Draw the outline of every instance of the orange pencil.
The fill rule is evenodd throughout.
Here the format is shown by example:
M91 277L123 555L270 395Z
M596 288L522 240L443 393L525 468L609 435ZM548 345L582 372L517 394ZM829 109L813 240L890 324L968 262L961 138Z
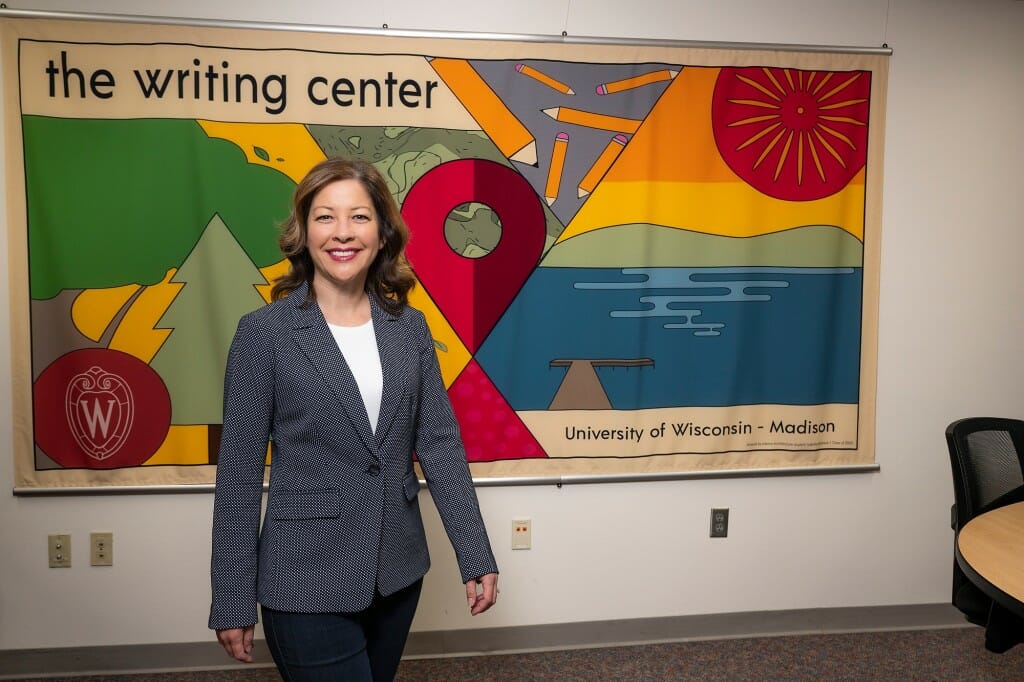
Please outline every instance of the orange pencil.
M674 70L663 69L645 74L598 85L595 92L599 95L606 95L640 87L650 84L673 79L680 71Z
M545 200L550 207L557 198L560 186L567 151L567 147L569 140L569 135L564 132L559 132L556 136L552 152L545 188Z
M432 58L430 64L504 155L512 161L533 165L537 165L536 144L533 136L505 105L470 64L465 59L445 58Z
M547 86L563 94L570 95L576 94L569 86L528 65L520 63L515 65L515 70L524 75L530 77Z
M635 133L642 121L603 114L590 112L564 107L554 107L541 111L558 121L598 129L608 130L614 132Z
M594 188L623 150L627 140L626 135L616 134L609 142L578 185L578 197L582 198L592 192Z

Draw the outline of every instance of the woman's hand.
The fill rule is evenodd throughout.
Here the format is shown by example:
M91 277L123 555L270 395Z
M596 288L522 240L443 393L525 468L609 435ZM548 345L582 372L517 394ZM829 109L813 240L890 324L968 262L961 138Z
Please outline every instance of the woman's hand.
M243 628L217 630L217 639L231 657L242 662L253 662L252 653L254 633L254 626L248 626Z
M499 590L497 586L498 575L494 573L489 573L477 578L466 582L466 590L468 603L473 617L485 611L495 604Z

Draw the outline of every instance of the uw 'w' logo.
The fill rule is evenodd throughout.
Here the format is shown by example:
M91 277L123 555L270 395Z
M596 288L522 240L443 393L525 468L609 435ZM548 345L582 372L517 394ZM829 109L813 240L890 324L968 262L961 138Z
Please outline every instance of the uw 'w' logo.
M108 372L94 365L85 372L73 377L67 387L65 405L68 424L72 435L79 446L88 456L98 460L104 460L117 453L125 443L134 421L135 406L131 388L121 376Z

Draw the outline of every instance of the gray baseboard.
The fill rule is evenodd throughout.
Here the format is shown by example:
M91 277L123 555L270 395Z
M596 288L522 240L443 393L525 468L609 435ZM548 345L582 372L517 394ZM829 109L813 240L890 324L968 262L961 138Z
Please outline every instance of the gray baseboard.
M665 642L830 633L952 628L969 626L959 612L949 604L908 605L753 612L585 622L411 633L404 653L407 658L483 655L505 653L615 646ZM62 676L235 669L243 666L231 662L216 642L210 642L40 649L0 650L0 680ZM273 666L264 641L257 640L254 653L257 667Z

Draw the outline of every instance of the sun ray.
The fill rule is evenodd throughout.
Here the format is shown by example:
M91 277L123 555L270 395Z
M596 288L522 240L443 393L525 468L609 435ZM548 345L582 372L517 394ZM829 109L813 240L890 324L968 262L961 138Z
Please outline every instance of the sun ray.
M798 86L799 90L804 91L804 72L801 70L797 72Z
M815 145L813 137L808 134L808 146L820 179L823 183L827 182L825 171Z
M727 127L734 127L778 119L779 117L776 113L771 115L768 115L743 119L729 123Z
M766 76L775 86L779 90L780 94L784 96L788 94L775 77L771 72L769 68L763 66L762 70Z
M826 132L844 142L852 149L856 149L855 143L847 136L823 124L818 123L818 127Z
M859 78L861 74L858 73L853 75L848 79L820 97L819 98L819 102L823 102L846 88Z
M773 178L773 181L777 182L779 177L781 174L783 166L788 158L794 135L794 131L790 130L787 138L778 160Z
M833 73L829 72L825 73L823 78L818 84L815 88L812 94L817 95L820 91L828 82L832 78Z
M778 121L770 126L768 126L758 133L749 138L740 145L736 147L736 151L739 151L752 144L782 124Z
M802 186L804 155L804 145L805 131L800 131L798 137L797 164L797 186Z
M865 98L849 100L827 105L819 105L819 109L824 110L832 110L848 106L851 106L864 103L869 101Z
M756 169L771 151L785 133L785 129L781 129L778 133L768 144L759 157L753 165L753 168Z
M738 74L737 75L737 79L758 90L776 101L781 102L781 98L758 82L748 77Z
M814 132L820 142L825 148L836 160L843 168L846 168L846 163L834 148L828 143L817 129L814 129Z
M791 70L787 68L783 70L783 72L789 85L790 91L795 91L796 89Z
M866 126L866 123L852 117L830 116L822 115L818 117L823 120L840 123L846 123L858 126Z
M730 99L729 102L733 104L738 104L777 110L782 108L777 104L760 100L736 100Z

